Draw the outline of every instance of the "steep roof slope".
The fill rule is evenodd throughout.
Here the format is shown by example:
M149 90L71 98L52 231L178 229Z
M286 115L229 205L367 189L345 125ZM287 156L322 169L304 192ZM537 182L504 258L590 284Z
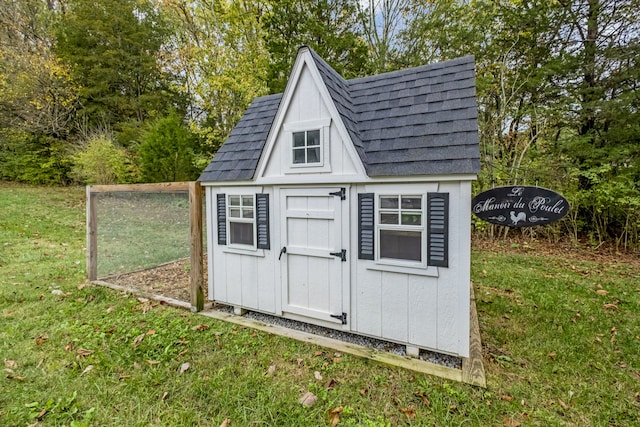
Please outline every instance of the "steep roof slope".
M473 57L469 56L449 61L346 81L313 51L309 50L316 66L369 176L391 176L469 174L476 174L480 171L474 63ZM203 181L244 180L253 178L255 170L280 102L282 95L272 95L255 99L243 117L199 179Z

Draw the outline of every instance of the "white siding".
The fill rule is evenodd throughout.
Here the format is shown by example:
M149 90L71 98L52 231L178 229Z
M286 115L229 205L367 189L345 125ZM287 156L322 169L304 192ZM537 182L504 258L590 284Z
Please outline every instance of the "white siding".
M282 182L288 181L297 183L304 182L314 182L321 183L327 181L327 176L342 177L347 181L357 176L358 172L355 163L361 160L352 158L355 153L351 141L345 141L338 128L336 121L340 117L333 117L322 96L319 88L308 66L304 64L297 85L293 90L289 104L281 106L284 117L280 128L276 130L270 141L272 145L264 149L268 156L265 160L266 164L263 175L256 179L257 183L277 178ZM292 142L291 127L297 131L305 129L312 130L319 127L319 122L327 125L322 127L323 163L320 167L291 167L291 148Z
M229 194L254 194L264 191L259 187L209 187L207 195L208 201L207 217L209 234L208 256L209 260L209 299L226 304L244 307L248 309L270 313L276 313L276 295L274 269L274 250L277 254L277 249L266 250L244 251L231 248L227 245L219 245L217 239L217 222L215 204L216 194L220 193ZM270 223L273 224L273 208L270 208ZM271 189L263 189L268 193L273 201L273 195ZM272 245L274 244L272 235Z
M416 269L414 274L366 260L352 260L356 263L352 277L352 331L419 347L468 357L469 323L469 292L470 220L469 216L470 194L470 182L452 182L437 184L421 184L424 194L433 191L450 193L449 219L449 268ZM358 192L375 192L412 191L410 186L390 184L384 185L358 186ZM357 254L357 209L353 204L352 233L352 253Z

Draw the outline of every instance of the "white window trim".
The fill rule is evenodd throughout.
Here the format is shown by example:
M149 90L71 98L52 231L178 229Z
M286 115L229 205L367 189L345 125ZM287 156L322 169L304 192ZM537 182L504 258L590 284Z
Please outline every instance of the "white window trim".
M289 167L288 173L308 173L331 172L330 163L330 132L331 118L302 121L289 123L285 123L282 128L285 133L285 137L288 142L286 145L286 152L288 153L285 158ZM293 134L299 132L305 132L319 130L320 150L320 161L315 163L294 163Z
M375 264L382 266L389 266L412 269L428 269L426 252L427 234L426 201L427 197L426 193L420 193L409 191L388 191L386 192L378 192L375 194L376 200L375 207ZM381 230L421 231L421 261L415 261L387 258L380 257L380 245L381 241L380 234ZM388 197L392 196L400 197L405 196L421 196L421 226L408 226L406 225L380 224L380 211L386 211L380 207L380 201L382 197ZM397 211L401 214L401 207Z
M291 145L290 149L291 155L291 168L313 168L322 167L324 164L324 147L323 140L325 139L323 135L323 128L315 128L298 131L291 131ZM306 161L303 163L294 163L295 157L294 152L298 150L305 152L305 160L307 160L307 149L311 147L307 145L308 132L318 131L319 135L319 140L317 146L310 146L319 148L319 162L310 163ZM305 145L301 147L294 147L294 139L293 135L297 133L305 133Z
M255 193L247 193L239 192L237 193L227 194L226 205L227 212L226 213L227 241L227 248L253 252L257 251L257 242L256 229L257 225L256 216L256 200ZM232 218L230 214L231 210L231 205L230 201L231 197L240 197L242 201L242 196L251 196L253 200L252 210L253 208L253 218ZM232 243L231 222L238 223L252 223L253 245L248 245L236 243ZM240 208L242 211L242 206Z

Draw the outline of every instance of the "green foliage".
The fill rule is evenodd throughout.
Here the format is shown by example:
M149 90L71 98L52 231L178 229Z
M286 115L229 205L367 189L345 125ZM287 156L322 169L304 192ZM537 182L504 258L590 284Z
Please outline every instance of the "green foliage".
M89 118L91 125L104 122L111 126L132 119L141 121L165 111L171 100L169 89L170 76L165 74L156 64L160 49L167 38L167 29L159 10L150 0L107 0L99 2L88 0L73 0L68 3L62 16L57 35L56 52L72 70L72 75L81 88L82 114Z
M89 138L85 147L73 156L73 167L72 174L76 181L86 184L107 184L126 183L130 181L132 173L130 163L127 154L122 148L118 147L108 135L102 134L98 134Z
M161 182L188 181L196 179L200 171L195 165L198 147L197 138L182 121L176 113L172 112L165 117L158 119L142 134L140 147L138 151L142 180L146 182Z
M68 183L71 164L69 157L68 148L64 142L51 136L30 134L18 131L0 133L0 179L33 184L55 184L59 185Z
M358 2L354 0L324 0L313 2L298 0L273 1L264 21L266 34L265 39L271 59L268 69L268 85L271 93L283 92L299 47L305 45L312 48L337 71L345 78L352 78L366 74L369 55L359 27L358 12Z

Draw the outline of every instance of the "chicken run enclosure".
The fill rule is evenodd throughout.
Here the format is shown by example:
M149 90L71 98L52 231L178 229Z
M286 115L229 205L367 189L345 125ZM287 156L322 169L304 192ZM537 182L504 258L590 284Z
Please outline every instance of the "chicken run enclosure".
M143 295L147 295L198 311L202 310L206 294L206 274L203 263L203 240L204 228L202 218L204 198L199 182L126 185L96 185L87 187L87 276L90 281L96 281L117 289L130 290Z

